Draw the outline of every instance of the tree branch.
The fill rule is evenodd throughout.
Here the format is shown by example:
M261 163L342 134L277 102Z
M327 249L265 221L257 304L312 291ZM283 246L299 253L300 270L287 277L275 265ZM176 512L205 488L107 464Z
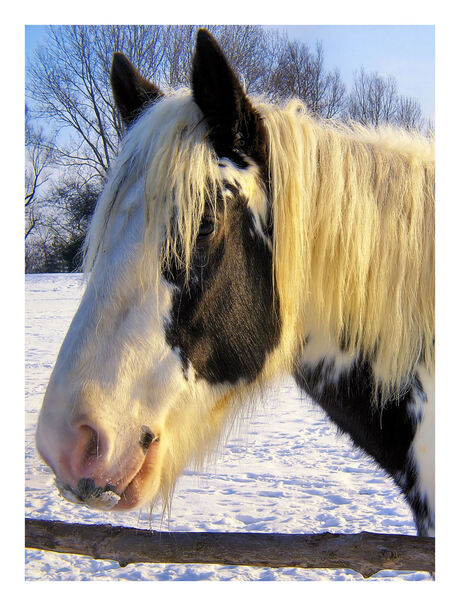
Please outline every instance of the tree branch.
M299 535L258 533L168 532L159 532L106 525L86 525L34 519L25 519L25 542L27 548L42 549L58 552L91 556L95 559L108 559L116 561L122 566L136 562L215 564L273 567L326 568L345 568L352 569L368 577L383 569L401 570L434 571L434 539L412 536L375 534L377 533Z

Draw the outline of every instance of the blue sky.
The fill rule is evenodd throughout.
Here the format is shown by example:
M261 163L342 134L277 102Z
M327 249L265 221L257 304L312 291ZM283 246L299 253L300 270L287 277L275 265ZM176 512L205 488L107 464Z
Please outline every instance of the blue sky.
M354 72L363 66L366 71L377 72L382 75L393 75L396 79L400 94L416 98L420 103L424 117L434 119L435 105L434 79L435 71L435 27L428 25L323 25L305 26L301 25L285 26L275 25L275 29L285 29L289 36L307 43L313 47L318 39L323 43L325 62L328 69L338 68L348 88L352 85ZM31 25L25 29L26 58L30 56L34 48L44 40L45 25Z
M416 98L421 105L423 114L434 119L435 97L434 85L435 81L435 27L423 25L374 25L304 26L296 25L285 28L289 36L314 46L316 40L321 40L323 44L325 62L328 69L338 68L349 90L353 81L353 73L363 66L366 71L377 72L382 75L393 75L396 79L400 94Z

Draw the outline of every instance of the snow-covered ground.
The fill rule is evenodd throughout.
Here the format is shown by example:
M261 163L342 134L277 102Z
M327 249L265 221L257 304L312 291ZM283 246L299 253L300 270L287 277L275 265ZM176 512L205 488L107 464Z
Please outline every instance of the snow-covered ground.
M57 494L51 473L37 455L34 443L34 431L45 388L61 343L84 288L80 275L26 275L26 359L25 512L28 517L87 523L105 523L160 530L183 531L316 533L327 532L355 533L363 530L384 533L416 534L409 509L393 484L370 460L354 449L348 439L339 435L316 406L302 395L289 378L273 386L258 408L233 431L225 449L204 472L186 471L178 483L169 520L162 520L160 511L154 511L150 519L148 512L121 513L99 512L70 504ZM277 569L207 565L137 564L121 568L113 561L97 561L90 558L26 549L25 580L239 580L363 580L360 575L350 570L306 570L294 568ZM431 578L427 573L382 571L369 580L423 580Z

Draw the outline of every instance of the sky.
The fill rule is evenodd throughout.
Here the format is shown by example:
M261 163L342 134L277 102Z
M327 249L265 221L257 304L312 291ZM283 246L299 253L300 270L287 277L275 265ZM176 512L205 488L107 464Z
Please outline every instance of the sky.
M281 30L285 30L289 37L307 43L313 48L317 41L321 41L323 45L326 69L338 68L348 89L352 86L354 73L362 67L368 72L377 72L381 75L392 75L396 78L399 94L415 98L420 104L424 117L434 122L435 106L434 78L435 74L435 27L431 25L295 25L287 26L277 25L271 27ZM42 25L25 26L25 43L26 59L31 57L35 48L44 41L46 27Z
M308 26L297 25L284 28L290 37L314 46L317 40L322 41L324 53L325 64L328 69L338 68L348 89L352 86L354 73L362 67L368 72L378 72L381 76L391 75L395 77L398 85L399 94L415 98L420 103L424 117L434 119L435 107L435 27L428 25L340 25L336 26L322 25Z

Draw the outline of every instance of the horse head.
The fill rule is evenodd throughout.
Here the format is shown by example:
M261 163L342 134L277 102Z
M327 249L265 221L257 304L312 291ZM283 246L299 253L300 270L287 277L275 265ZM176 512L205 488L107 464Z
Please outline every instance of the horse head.
M111 76L113 95L126 129L124 141L97 206L86 243L87 288L62 345L44 398L35 441L42 457L55 473L57 485L67 499L98 508L132 509L152 501L158 494L168 499L178 475L189 461L200 461L252 387L268 371L270 357L278 346L281 331L272 263L272 223L268 174L268 140L263 120L249 100L218 44L206 30L198 31L191 75L191 91L164 94L141 75L122 53L114 54Z

